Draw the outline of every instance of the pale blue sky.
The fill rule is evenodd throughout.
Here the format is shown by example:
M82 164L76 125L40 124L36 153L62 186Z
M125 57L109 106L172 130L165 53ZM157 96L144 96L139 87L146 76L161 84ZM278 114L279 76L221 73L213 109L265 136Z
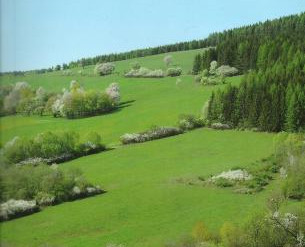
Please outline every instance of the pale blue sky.
M84 57L93 56L107 53L125 51L135 49L203 38L212 32L240 26L295 13L305 12L305 0L172 0L41 0L1 0L1 23L1 60L0 67L1 71L23 70L43 68Z

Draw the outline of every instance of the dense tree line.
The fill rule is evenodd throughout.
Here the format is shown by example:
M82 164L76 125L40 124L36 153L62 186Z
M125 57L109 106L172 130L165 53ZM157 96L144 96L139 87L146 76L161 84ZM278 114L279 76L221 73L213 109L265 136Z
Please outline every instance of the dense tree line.
M292 49L288 55L293 55L293 51L304 51L305 47L304 37L305 13L300 13L302 14L288 16L273 20L233 29L218 33L211 34L206 40L206 45L217 48L213 49L209 49L202 54L199 54L195 57L193 70L195 74L204 69L208 69L212 60L217 60L219 65L228 65L236 67L240 72L245 72L251 69L261 68L274 63L278 58L281 52L281 49L287 50ZM277 40L277 42L282 46L274 46L269 42Z
M304 28L305 24L305 12L304 14L287 17L257 25L248 27L219 37L225 43L219 42L220 46L216 47L217 58L220 63L234 64L242 70L253 69L245 77L239 86L233 86L229 85L223 92L219 90L211 95L208 111L208 120L211 122L220 122L227 123L234 127L257 128L264 131L279 131L283 130L294 131L299 131L304 130L305 126L305 36ZM220 52L220 49L228 50L222 44L226 43L233 49L229 44L234 43L238 47L244 42L249 42L247 33L253 39L248 52L240 53L236 49L228 61L227 51ZM245 54L249 55L244 57L247 62L237 63L240 59L238 54Z

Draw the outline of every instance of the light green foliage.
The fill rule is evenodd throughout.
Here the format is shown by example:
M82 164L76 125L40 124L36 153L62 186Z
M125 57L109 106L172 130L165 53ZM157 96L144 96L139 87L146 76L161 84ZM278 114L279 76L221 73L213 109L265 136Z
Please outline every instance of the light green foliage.
M196 116L192 114L183 114L179 116L178 126L183 130L189 130L197 128L203 127L205 126L205 122L202 116Z
M101 137L96 133L91 133L88 135L88 139L81 143L79 139L79 135L76 133L71 131L63 132L54 132L48 131L39 134L33 138L18 137L14 137L11 141L7 142L2 151L1 156L7 164L25 164L29 163L34 165L43 162L51 163L54 162L62 162L80 156L101 151L106 148L100 143Z
M115 64L113 63L101 63L103 64L98 64L96 65L94 70L95 74L102 76L108 75L112 73L113 72L115 68Z
M177 76L180 76L182 72L182 69L178 67L179 68L168 68L166 73L168 77L169 76L173 77Z

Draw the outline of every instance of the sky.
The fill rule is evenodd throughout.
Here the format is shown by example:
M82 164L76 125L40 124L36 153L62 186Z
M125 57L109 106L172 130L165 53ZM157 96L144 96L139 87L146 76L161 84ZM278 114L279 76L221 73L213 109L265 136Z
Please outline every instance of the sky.
M0 0L0 16L1 36L0 49L0 71L27 70L45 68L86 57L161 45L203 38L207 37L210 33L287 15L300 13L305 11L305 0Z

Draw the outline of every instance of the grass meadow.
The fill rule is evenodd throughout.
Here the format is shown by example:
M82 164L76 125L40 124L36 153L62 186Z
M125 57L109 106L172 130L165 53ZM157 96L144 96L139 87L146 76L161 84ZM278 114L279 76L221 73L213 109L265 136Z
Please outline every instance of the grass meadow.
M127 71L132 60L116 62L116 74L104 77L92 76L93 67L86 68L86 75L64 76L57 72L40 75L29 74L19 77L1 77L1 83L14 83L18 81L26 81L35 88L42 86L47 90L59 92L63 88L68 86L71 80L76 79L87 89L104 89L112 82L119 82L121 89L123 106L115 112L105 115L80 119L69 120L47 116L10 116L1 118L1 142L5 143L15 136L33 136L38 133L49 130L74 130L82 135L93 130L102 135L103 143L116 148L109 151L80 158L60 165L61 170L72 166L80 168L90 182L101 185L108 193L90 198L49 207L38 213L1 224L1 239L3 246L19 247L36 246L105 246L109 243L123 244L127 246L144 247L160 246L185 234L189 234L196 222L202 221L211 229L217 231L225 221L243 223L251 213L264 207L267 196L276 185L274 181L264 191L254 195L235 194L232 190L189 185L176 182L178 178L187 178L201 175L206 176L224 171L237 166L245 166L273 154L273 134L244 131L218 131L205 128L192 131L177 136L135 145L119 146L119 137L125 133L139 132L145 130L153 125L172 126L176 124L180 114L186 113L201 114L203 106L213 90L223 86L202 86L195 83L193 77L187 74L191 69L194 56L198 51L172 53L174 64L183 67L183 75L179 78L145 79L123 78L122 73ZM141 65L150 68L165 68L163 61L165 54L136 59ZM238 76L227 80L234 84L238 84L242 77Z

